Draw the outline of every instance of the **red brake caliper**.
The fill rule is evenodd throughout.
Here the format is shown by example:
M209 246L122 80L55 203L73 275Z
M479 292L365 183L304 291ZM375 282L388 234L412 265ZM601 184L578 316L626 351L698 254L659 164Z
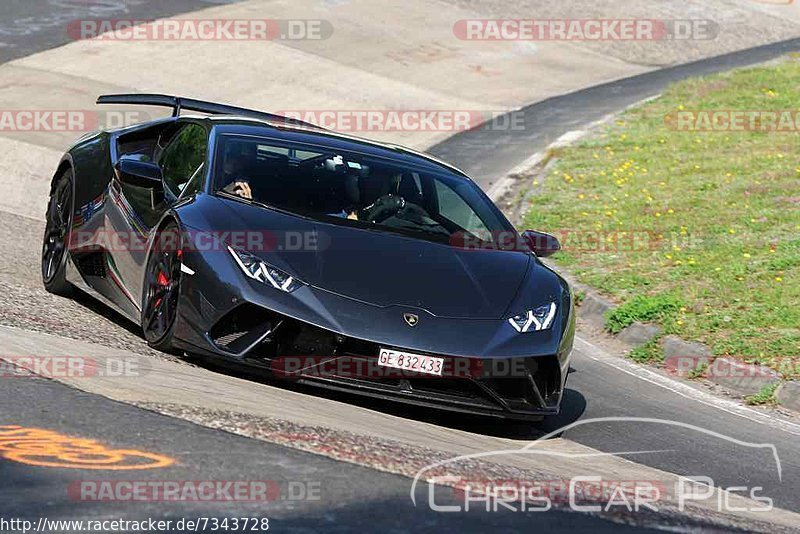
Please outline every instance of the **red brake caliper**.
M159 286L164 287L169 286L169 281L166 275L163 271L160 271L157 277L157 282ZM159 297L154 304L154 308L159 308L163 298Z

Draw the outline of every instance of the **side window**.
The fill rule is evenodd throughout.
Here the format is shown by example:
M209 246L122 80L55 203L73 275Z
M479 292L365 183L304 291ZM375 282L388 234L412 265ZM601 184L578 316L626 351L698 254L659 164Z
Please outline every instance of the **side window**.
M161 155L159 161L166 185L177 198L192 179L193 187L197 187L198 175L200 170L206 161L207 141L206 130L197 124L187 124L175 135Z

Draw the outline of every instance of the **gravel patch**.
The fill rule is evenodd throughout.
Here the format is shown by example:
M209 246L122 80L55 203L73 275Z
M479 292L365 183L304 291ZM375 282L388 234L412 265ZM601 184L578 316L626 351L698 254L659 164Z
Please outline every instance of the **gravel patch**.
M90 297L79 293L73 300L49 294L43 289L37 289L18 284L12 284L0 278L0 325L15 327L59 336L96 344L109 348L125 350L139 355L162 358L172 361L184 363L180 358L151 349L139 333L138 327Z
M141 355L183 362L179 358L150 349L141 335L139 327L89 296L76 291L72 298L59 297L46 292L41 282L39 252L44 226L43 222L0 211L0 240L3 252L0 256L0 325L16 327L98 344L111 348L126 350Z

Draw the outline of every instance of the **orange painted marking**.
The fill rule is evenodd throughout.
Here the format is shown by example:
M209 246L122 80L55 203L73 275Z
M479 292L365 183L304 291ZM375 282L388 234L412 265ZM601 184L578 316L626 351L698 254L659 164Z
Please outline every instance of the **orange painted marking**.
M140 470L162 468L175 464L175 460L166 456L135 450L124 450L110 449L95 440L66 436L49 430L9 425L0 425L0 457L12 461L32 466L77 469L122 471L127 470Z

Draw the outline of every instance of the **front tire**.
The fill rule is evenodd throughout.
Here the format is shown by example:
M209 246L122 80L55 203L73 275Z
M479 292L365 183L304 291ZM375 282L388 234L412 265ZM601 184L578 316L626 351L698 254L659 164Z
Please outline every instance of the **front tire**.
M163 352L174 352L173 338L178 311L178 301L180 290L182 253L179 228L175 222L171 222L161 229L157 235L150 253L145 274L141 323L145 337L150 347Z
M74 207L73 182L73 174L71 169L67 169L58 179L51 191L46 214L46 225L43 239L41 269L43 283L46 290L51 293L62 296L69 296L72 292L73 287L66 279L66 268Z

